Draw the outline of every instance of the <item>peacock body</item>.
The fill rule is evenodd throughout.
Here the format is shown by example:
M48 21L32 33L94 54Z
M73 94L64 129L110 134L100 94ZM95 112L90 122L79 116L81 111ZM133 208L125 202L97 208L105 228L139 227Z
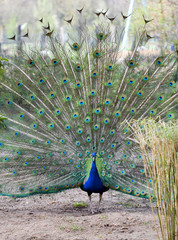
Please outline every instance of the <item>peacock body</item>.
M100 193L100 201L103 192L112 189L125 193L145 198L153 197L148 190L140 148L134 140L132 130L127 124L135 119L140 120L149 116L155 118L159 117L169 120L175 117L174 107L176 106L177 95L174 81L176 66L176 54L165 54L161 52L159 56L142 56L139 47L148 42L150 37L144 29L137 34L132 49L122 61L120 54L120 46L124 30L119 31L117 26L113 24L114 19L108 18L104 14L98 18L98 23L93 31L89 30L83 19L81 10L78 32L74 35L69 37L68 42L62 43L55 36L55 32L48 27L46 35L49 41L48 52L44 53L34 47L29 50L23 50L20 55L5 63L3 79L0 83L2 91L0 98L0 111L6 118L1 122L0 137L0 195L9 196L13 198L24 197L36 194L43 194L56 193L66 189L78 187L87 192L90 198L92 193ZM71 20L66 23L72 31Z

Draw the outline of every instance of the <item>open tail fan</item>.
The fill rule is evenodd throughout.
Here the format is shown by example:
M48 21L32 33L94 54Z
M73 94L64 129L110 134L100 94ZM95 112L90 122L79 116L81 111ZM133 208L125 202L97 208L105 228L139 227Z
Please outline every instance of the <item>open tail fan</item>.
M115 26L104 15L99 18L95 29L90 31L84 23L80 24L76 37L69 37L68 41L63 44L56 38L55 31L48 30L50 34L45 34L49 41L48 50L44 53L34 47L26 51L22 51L21 55L7 62L5 66L5 71L0 86L2 90L0 98L0 113L6 117L0 125L0 195L6 195L14 198L43 193L52 193L75 187L80 187L85 179L89 174L92 164L92 151L96 152L96 163L99 175L104 186L113 189L136 196L149 197L145 174L140 149L134 141L132 132L126 123L134 119L139 120L149 116L154 118L171 119L175 118L175 108L177 99L176 86L174 79L176 68L176 57L174 53L168 54L161 53L157 56L148 56L139 51L139 47L148 42L146 30L137 35L132 51L122 60L119 53L123 30L120 34Z

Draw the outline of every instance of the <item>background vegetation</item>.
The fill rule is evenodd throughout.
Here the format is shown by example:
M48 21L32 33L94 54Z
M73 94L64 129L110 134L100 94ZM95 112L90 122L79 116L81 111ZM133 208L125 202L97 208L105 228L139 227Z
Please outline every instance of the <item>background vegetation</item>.
M134 123L133 128L134 133L142 151L142 157L143 157L146 175L151 179L151 183L148 179L148 186L152 186L154 193L158 219L160 224L161 234L161 238L155 221L155 225L157 229L158 239L169 240L175 240L177 232L178 216L176 213L178 210L177 202L178 204L178 178L177 180L178 172L177 154L178 146L178 130L175 122L170 122L166 123L160 120L158 122L152 119L145 119L140 123L138 122ZM153 208L153 203L151 199L152 210ZM153 214L155 218L155 215L153 210ZM140 127L141 124L142 130Z
M96 18L90 13L93 12L104 11L108 10L107 14L109 17L113 17L117 16L115 23L122 22L121 11L126 15L127 15L129 7L131 1L127 0L97 0L99 1L91 0L88 1L84 0L75 1L71 0L64 1L60 0L17 0L0 0L0 42L7 42L7 37L11 37L17 30L18 25L22 25L22 30L25 33L28 27L31 36L39 36L42 32L40 24L37 24L36 20L44 17L46 25L49 20L51 27L55 29L55 32L62 33L67 32L65 31L66 25L63 19L68 19L72 16L78 15L76 9L85 8L85 12L84 13L87 19L88 26L93 25ZM178 9L178 4L176 0L134 0L133 13L131 17L130 31L128 32L132 35L136 27L138 29L142 26L144 26L143 13L146 19L155 19L150 23L146 25L148 33L156 38L151 40L154 42L158 39L157 44L159 47L159 39L161 38L162 42L166 43L171 47L172 43L176 40L177 32L177 26L176 13ZM76 23L74 16L73 23L73 27Z

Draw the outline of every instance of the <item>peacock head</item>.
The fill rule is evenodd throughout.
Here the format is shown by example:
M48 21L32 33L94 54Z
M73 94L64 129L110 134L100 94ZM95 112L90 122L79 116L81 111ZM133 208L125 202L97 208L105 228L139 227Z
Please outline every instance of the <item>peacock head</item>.
M95 161L96 156L96 152L94 152L92 153L93 161Z

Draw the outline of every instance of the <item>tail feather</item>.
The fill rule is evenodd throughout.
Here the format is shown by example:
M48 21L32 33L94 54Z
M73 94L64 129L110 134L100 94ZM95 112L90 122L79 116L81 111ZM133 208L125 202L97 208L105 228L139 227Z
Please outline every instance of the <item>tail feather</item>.
M139 34L131 52L127 55L124 61L119 58L121 42L124 30L119 33L117 27L107 23L102 23L103 18L96 27L94 33L90 32L85 23L82 16L76 38L72 33L67 43L62 43L54 37L54 32L48 35L49 45L48 54L44 54L36 48L23 51L20 57L9 62L5 69L4 81L0 82L4 92L1 101L0 111L9 119L4 121L6 128L1 128L0 143L0 179L1 183L0 195L10 195L14 198L28 196L32 194L50 193L81 186L88 173L92 160L90 156L94 150L97 154L97 159L99 170L99 174L103 183L107 187L136 196L149 197L148 189L140 150L133 137L133 133L127 123L136 119L140 120L146 117L160 117L167 120L175 118L175 109L177 101L176 85L173 79L176 69L176 57L172 54L166 54L160 53L160 57L144 56L139 48L148 41L145 30ZM72 25L70 25L70 31L72 31Z

